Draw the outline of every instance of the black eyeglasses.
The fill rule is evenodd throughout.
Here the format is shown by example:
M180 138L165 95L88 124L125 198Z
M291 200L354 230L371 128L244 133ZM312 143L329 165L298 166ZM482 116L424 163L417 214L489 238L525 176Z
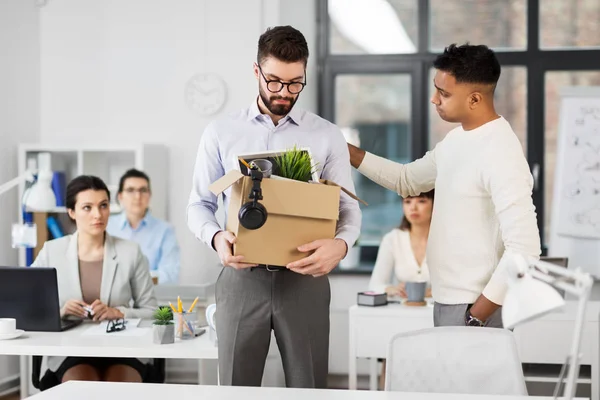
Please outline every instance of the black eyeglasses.
M107 325L106 332L109 333L113 332L122 331L126 329L126 322L125 320L121 318L122 319L110 320L109 320Z
M148 187L137 188L133 188L129 187L130 188L125 188L123 191L128 194L140 193L142 195L148 194L150 191Z
M280 93L284 86L287 86L287 89L290 94L299 94L303 90L306 85L306 70L305 73L305 82L291 82L285 83L279 80L268 80L263 73L261 67L257 64L259 70L262 76L265 81L267 86L267 90L272 93Z

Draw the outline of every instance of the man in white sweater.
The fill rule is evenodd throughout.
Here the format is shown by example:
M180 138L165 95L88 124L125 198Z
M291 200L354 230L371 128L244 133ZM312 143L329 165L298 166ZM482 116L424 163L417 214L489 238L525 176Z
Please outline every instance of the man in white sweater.
M436 74L434 80L435 92L431 100L441 118L462 125L452 131L431 151L422 158L405 165L399 164L366 152L349 144L352 165L368 178L404 197L417 195L435 188L436 197L429 237L427 253L434 301L434 326L477 326L502 327L501 308L508 284L507 268L511 261L510 252L536 257L540 256L540 240L532 198L533 181L521 146L509 123L495 112L493 98L501 67L493 51L482 45L450 45L435 61Z

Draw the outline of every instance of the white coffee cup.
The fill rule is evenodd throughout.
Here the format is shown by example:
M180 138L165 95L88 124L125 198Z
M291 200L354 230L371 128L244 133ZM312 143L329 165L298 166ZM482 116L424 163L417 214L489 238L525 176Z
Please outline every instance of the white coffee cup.
M13 318L0 318L0 335L11 334L13 334L16 330L16 320Z

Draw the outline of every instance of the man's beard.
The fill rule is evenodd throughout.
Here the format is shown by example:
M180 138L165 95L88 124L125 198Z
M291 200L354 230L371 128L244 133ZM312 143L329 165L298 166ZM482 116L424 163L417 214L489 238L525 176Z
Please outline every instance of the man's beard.
M296 98L290 97L284 97L279 95L275 95L269 98L260 86L259 89L259 94L264 104L271 114L279 116L285 116L290 112L293 107L299 96L296 96ZM282 104L274 104L274 100L286 100L290 103L286 105Z

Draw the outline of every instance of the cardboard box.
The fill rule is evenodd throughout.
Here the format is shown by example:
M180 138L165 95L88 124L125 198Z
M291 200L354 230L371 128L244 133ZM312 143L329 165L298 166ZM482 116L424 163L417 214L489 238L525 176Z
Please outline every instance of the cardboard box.
M243 255L246 262L278 266L284 266L291 262L304 258L309 254L297 251L298 246L320 239L334 238L339 214L339 198L342 190L354 199L363 202L352 193L332 182L323 179L316 183L307 183L298 181L264 178L261 184L263 199L260 203L267 209L268 216L266 222L261 228L254 230L245 229L239 222L238 213L242 205L250 200L249 195L253 181L239 170L232 170L208 187L217 196L231 186L227 216L226 229L234 233L238 239L234 247L234 255ZM243 157L247 161L264 157L265 154Z

